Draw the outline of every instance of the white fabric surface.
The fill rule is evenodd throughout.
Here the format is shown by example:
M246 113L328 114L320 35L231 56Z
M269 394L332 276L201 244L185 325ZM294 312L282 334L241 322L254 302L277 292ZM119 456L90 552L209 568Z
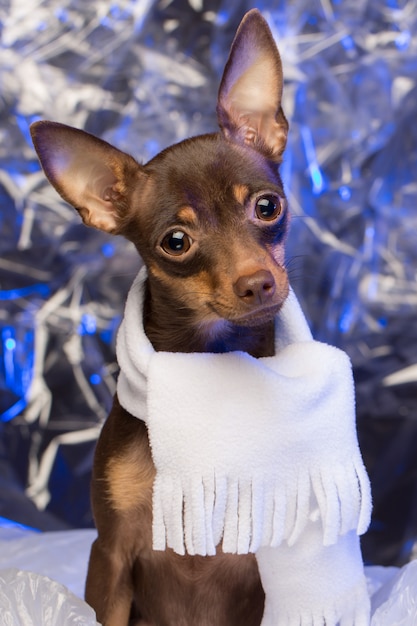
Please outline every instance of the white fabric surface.
M89 613L89 608L82 600L90 548L96 536L96 532L92 530L79 530L59 532L37 533L0 528L0 590L4 589L2 581L10 576L10 570L14 568L35 573L30 584L28 579L20 581L19 596L13 595L13 602L24 604L27 610L27 617L23 620L12 619L7 626L74 626L74 621L35 621L33 603L35 601L42 606L44 611L56 612L57 606L56 588L44 576L48 576L66 587L65 597L60 597L61 602L69 597L72 602L72 593L76 594L80 600L77 610ZM415 626L417 622L417 559L402 568L373 566L365 568L369 595L372 601L372 615L371 626ZM41 577L45 592L35 598L25 591L29 584L33 588L33 582L37 577ZM4 614L4 595L0 595L0 615ZM92 621L88 626L95 626L96 622Z

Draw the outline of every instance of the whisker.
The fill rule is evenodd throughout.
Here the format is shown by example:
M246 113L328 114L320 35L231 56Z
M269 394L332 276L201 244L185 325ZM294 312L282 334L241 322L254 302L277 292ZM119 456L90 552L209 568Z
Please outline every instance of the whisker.
M293 256L287 258L284 263L284 267L287 271L291 271L293 268L294 264L298 263L305 258L306 258L306 255L291 255Z

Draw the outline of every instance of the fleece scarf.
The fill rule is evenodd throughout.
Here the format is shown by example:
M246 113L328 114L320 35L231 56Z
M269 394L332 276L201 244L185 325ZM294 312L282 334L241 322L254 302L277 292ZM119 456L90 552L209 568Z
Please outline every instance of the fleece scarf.
M214 555L219 546L224 552L243 554L256 553L266 598L263 626L302 624L335 624L343 617L343 624L367 624L369 610L358 540L369 524L371 501L369 483L357 443L352 375L350 361L345 353L334 347L314 341L295 295L291 291L276 319L276 356L256 359L243 352L216 354L155 352L144 332L142 316L146 270L142 267L129 293L117 343L117 357L121 369L117 387L119 401L128 412L146 422L156 473L153 492L153 544L155 551L171 548L179 554Z

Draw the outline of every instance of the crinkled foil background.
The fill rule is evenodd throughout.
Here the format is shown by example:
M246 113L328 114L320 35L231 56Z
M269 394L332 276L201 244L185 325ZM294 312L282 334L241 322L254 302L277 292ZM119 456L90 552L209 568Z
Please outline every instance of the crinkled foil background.
M126 293L140 263L126 242L83 227L76 212L60 200L41 172L28 134L31 121L47 118L83 128L146 161L164 147L188 136L216 129L215 103L218 84L233 34L244 12L254 5L242 0L120 0L116 3L106 0L0 0L0 433L0 515L43 529L91 526L88 492L94 443L111 401L117 372L113 347ZM353 360L357 389L358 426L364 457L372 479L375 505L372 527L364 541L365 559L373 563L400 564L412 557L417 530L417 245L417 4L415 0L295 0L291 2L261 0L256 4L268 19L281 51L286 79L284 106L291 125L289 145L282 169L293 217L288 256L291 279L317 337L345 348Z

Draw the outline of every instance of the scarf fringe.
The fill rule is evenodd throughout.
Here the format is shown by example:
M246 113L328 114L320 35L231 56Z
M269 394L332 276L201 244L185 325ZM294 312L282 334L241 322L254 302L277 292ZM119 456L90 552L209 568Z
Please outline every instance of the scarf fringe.
M225 553L245 554L254 553L261 547L279 547L284 540L290 547L295 544L303 532L308 522L321 518L324 546L335 544L340 536L353 530L362 535L368 527L370 514L370 486L362 460L359 455L347 464L325 466L309 471L301 467L283 482L279 476L272 478L253 476L248 481L219 475L182 477L157 473L153 494L153 546L155 550L164 550L169 547L179 554L202 555L214 555L219 545Z

